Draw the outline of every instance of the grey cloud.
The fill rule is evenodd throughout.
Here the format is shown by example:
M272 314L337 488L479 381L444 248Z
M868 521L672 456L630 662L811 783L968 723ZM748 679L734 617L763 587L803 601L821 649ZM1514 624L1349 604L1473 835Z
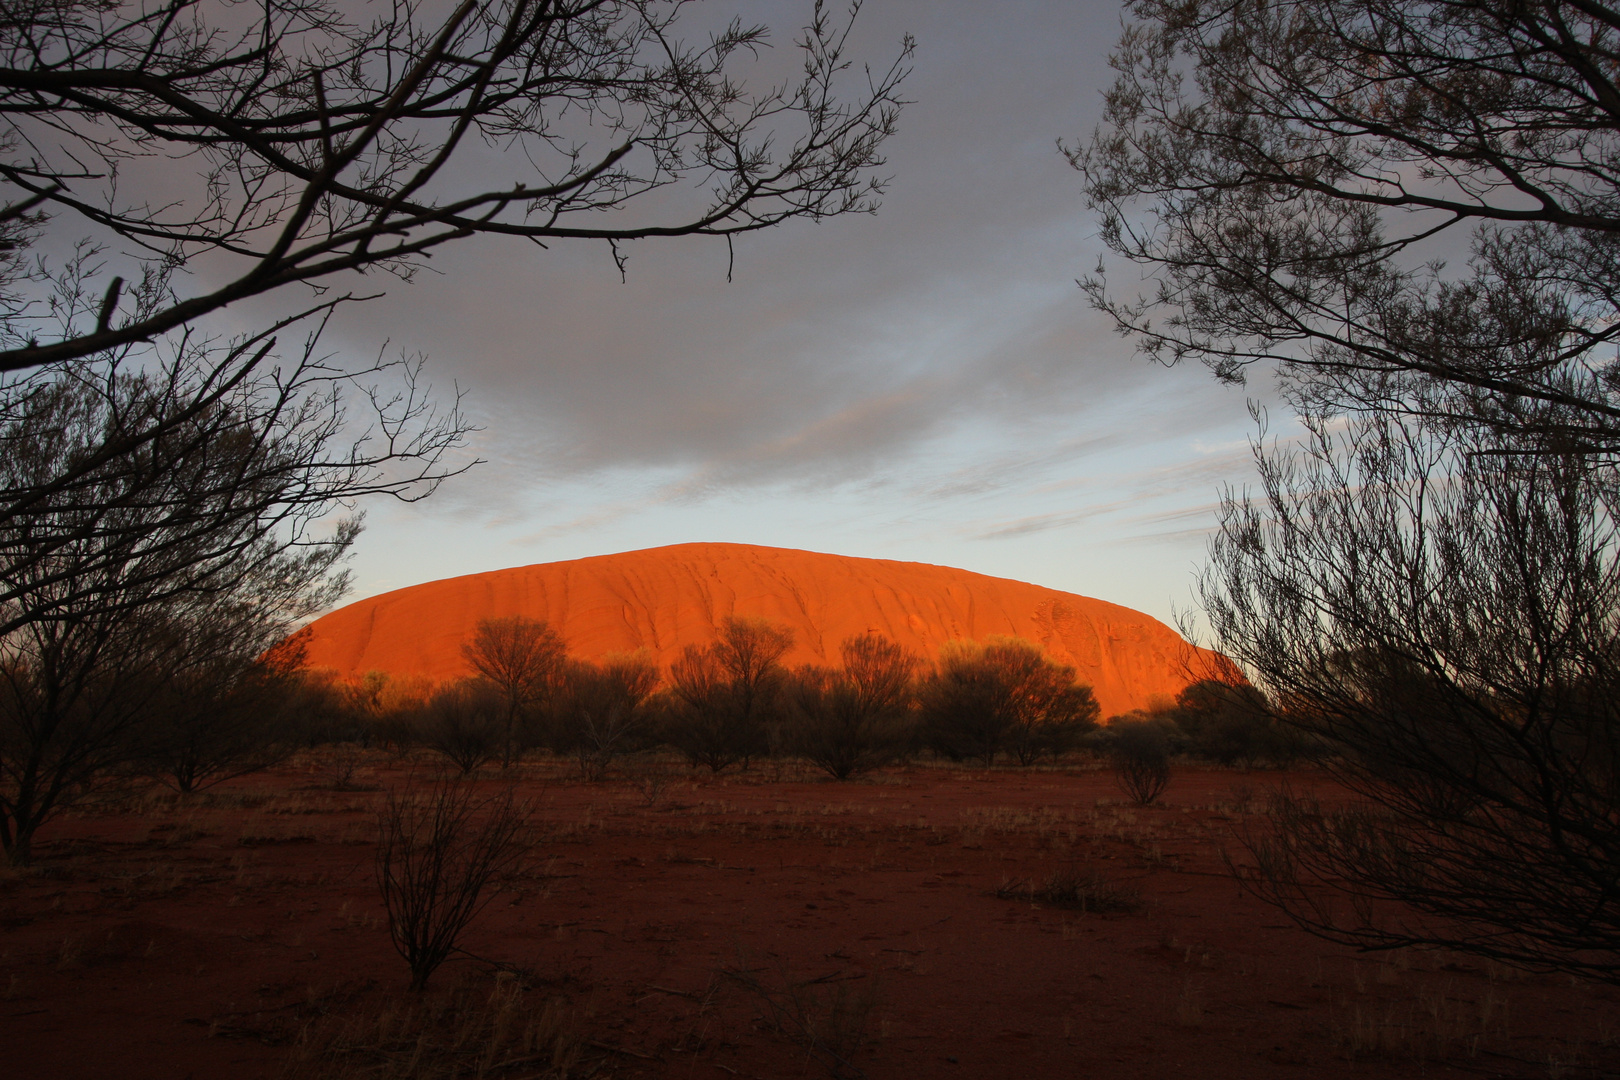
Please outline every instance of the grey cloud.
M1148 376L1101 319L1087 311L1071 280L1094 260L1075 176L1054 150L1054 138L1087 128L1107 72L1100 63L1078 63L1116 33L1118 14L1110 5L873 4L862 14L861 47L868 56L885 58L904 29L921 43L908 108L890 154L893 188L877 218L794 225L737 241L735 281L727 286L725 245L699 241L652 242L632 247L629 280L622 283L604 249L562 246L548 252L485 240L446 250L429 275L350 316L341 331L356 346L384 335L429 353L440 378L470 387L469 405L486 426L477 448L491 463L446 491L446 503L512 513L555 483L625 468L679 471L690 493L726 485L782 482L840 484L876 476L965 424L992 423L1011 431L1045 418L1084 419L1089 405ZM771 3L757 8L783 41L802 20L806 5Z

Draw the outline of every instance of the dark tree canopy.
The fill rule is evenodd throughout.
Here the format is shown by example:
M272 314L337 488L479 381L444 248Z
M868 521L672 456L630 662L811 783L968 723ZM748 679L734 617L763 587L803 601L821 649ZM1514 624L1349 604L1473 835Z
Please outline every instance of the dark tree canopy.
M554 715L552 747L556 752L574 756L583 777L593 781L602 779L616 757L641 748L652 718L647 701L659 687L660 669L645 651L602 656L597 663L572 661L566 669Z
M407 277L440 245L483 232L529 240L592 239L612 244L675 235L729 236L797 219L872 211L884 184L879 146L894 129L910 42L885 72L854 74L845 47L850 23L830 19L818 3L796 42L803 62L796 80L749 88L738 71L766 46L767 28L734 21L696 45L682 41L679 0L465 0L440 19L415 1L352 10L329 0L271 0L251 8L206 0L148 0L130 5L83 0L34 0L9 6L0 22L0 219L8 228L0 319L0 371L72 360L151 340L235 301L298 282L323 283L349 271L374 268ZM143 268L125 305L118 284L81 262L56 267L24 258L26 243L46 229L133 254ZM173 271L196 264L199 270L182 293Z
M1296 402L1309 410L1348 408L1472 418L1545 441L1609 452L1620 447L1620 376L1611 349L1620 325L1620 9L1601 0L1295 0L1231 3L1202 0L1139 0L1112 61L1120 76L1107 96L1105 119L1087 145L1068 148L1111 251L1148 269L1154 282L1141 296L1115 290L1100 274L1084 283L1090 296L1157 361L1203 360L1223 379L1241 380L1251 364L1280 368Z
M771 728L780 718L785 670L779 662L792 646L793 631L764 619L732 616L722 622L717 640L704 648L689 644L669 669L669 708L664 739L695 763L704 765L717 773L739 762L745 763L769 750Z
M1579 456L1505 454L1480 428L1441 436L1410 423L1369 418L1338 432L1317 426L1305 447L1260 455L1261 491L1255 500L1229 499L1200 592L1219 646L1269 690L1284 719L1317 747L1323 764L1359 801L1329 808L1284 793L1271 806L1275 830L1250 837L1262 874L1253 886L1315 932L1358 947L1442 946L1528 967L1620 982L1620 534L1616 530L1612 479Z
M924 731L936 750L954 759L975 758L988 766L1003 752L1010 753L1024 766L1048 754L1055 758L1073 747L1084 733L1095 727L1100 710L1089 686L1075 682L1075 668L1053 661L1033 642L1013 637L991 637L982 642L954 641L942 646L936 669L918 688Z
M880 72L856 72L845 48L850 26L814 5L797 40L798 72L784 82L745 86L744 69L766 45L766 29L733 21L694 45L682 41L680 0L465 0L448 11L412 1L360 6L323 0L134 0L25 0L0 12L0 838L18 860L39 821L142 756L131 732L183 666L203 626L246 626L237 644L288 628L344 591L340 561L360 526L355 501L378 494L417 500L474 462L461 453L469 427L455 400L435 407L415 359L352 361L321 352L319 336L334 310L375 293L379 271L407 281L441 245L485 233L530 241L595 240L622 270L630 241L685 235L728 237L784 222L874 211L885 181L880 145L894 131L910 43ZM221 308L276 293L283 313L245 330ZM503 758L513 759L522 686L506 679Z
M843 780L885 764L907 751L913 735L914 675L921 661L884 635L869 633L846 638L840 645L841 668L806 666L795 671L788 683L784 740L788 749L804 757L836 779Z
M1262 872L1252 885L1312 931L1367 949L1427 944L1613 982L1620 979L1620 718L1615 712L1620 611L1614 460L1620 448L1620 292L1620 8L1603 0L1139 0L1113 60L1119 75L1090 144L1069 149L1110 248L1153 278L1142 294L1119 292L1099 274L1084 284L1091 298L1155 360L1200 359L1225 380L1275 368L1304 431L1256 445L1260 490L1227 495L1200 594L1217 649L1234 659L1360 801L1330 808L1283 793L1272 802L1271 828L1249 838Z
M463 654L469 665L497 691L503 703L502 765L509 768L520 752L523 720L561 687L567 661L565 642L545 621L519 616L479 620L472 638L463 644Z
M133 4L39 0L0 13L0 374L0 453L31 459L0 483L0 606L55 546L95 537L113 550L138 544L97 499L112 476L127 500L172 523L191 522L188 541L216 554L270 537L302 544L308 527L369 494L418 499L473 462L459 452L469 427L455 405L434 407L416 360L342 361L319 351L320 332L335 309L377 291L354 273L378 269L406 279L436 247L483 232L530 240L598 240L622 261L624 242L687 234L729 236L783 221L873 211L884 182L879 146L894 128L909 42L885 74L859 79L844 48L849 26L815 8L797 43L804 62L796 80L748 88L739 70L766 44L766 29L734 22L696 46L680 41L682 3L651 0L467 0L439 20L411 2L358 11L322 0L239 5L217 0L159 0ZM278 451L240 479L195 488L166 481L227 447L252 444ZM206 317L228 303L300 283L280 318L254 331L223 333ZM99 441L70 456L48 454L70 426L100 428Z

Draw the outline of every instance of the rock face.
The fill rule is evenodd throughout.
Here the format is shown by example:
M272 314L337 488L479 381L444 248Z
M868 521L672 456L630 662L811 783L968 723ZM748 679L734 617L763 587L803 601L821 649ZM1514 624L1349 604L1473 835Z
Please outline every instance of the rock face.
M469 673L460 648L481 619L520 615L547 621L562 634L572 655L585 658L646 648L660 665L668 665L687 644L708 644L728 616L762 617L792 627L795 645L785 662L838 664L839 642L851 635L877 631L928 659L948 640L1012 634L1039 643L1056 660L1076 667L1080 680L1091 683L1104 717L1144 706L1154 695L1173 695L1208 668L1212 654L1192 650L1173 630L1149 616L1112 603L1024 583L928 564L846 557L795 550L722 543L695 543L448 578L365 599L328 614L310 625L309 664L348 675L376 670L446 679Z

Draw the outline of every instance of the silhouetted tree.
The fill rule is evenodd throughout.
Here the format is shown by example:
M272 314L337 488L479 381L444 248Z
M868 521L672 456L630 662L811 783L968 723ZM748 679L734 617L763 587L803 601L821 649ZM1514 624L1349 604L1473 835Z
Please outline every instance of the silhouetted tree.
M247 11L166 0L116 7L87 0L15 4L0 25L0 184L9 190L0 212L0 289L13 299L0 314L0 372L66 363L149 343L226 305L300 282L331 288L344 273L371 268L408 279L434 249L474 234L493 234L535 241L596 240L623 266L620 245L647 238L686 235L732 236L784 222L874 211L884 184L880 145L894 130L909 41L888 71L853 77L853 97L838 94L853 61L844 50L850 26L829 19L819 3L796 43L803 63L799 79L749 92L738 71L766 44L767 28L732 21L694 46L680 41L681 4L650 0L468 0L432 15L415 2L354 11L330 0L267 0ZM116 249L142 269L128 306L93 254L59 266L28 258L29 244L46 232ZM175 271L206 258L191 296L174 291ZM166 162L157 178L139 175L142 158Z
M37 812L128 758L136 636L210 597L235 604L270 562L346 548L359 525L341 514L366 494L418 499L470 463L448 460L468 430L456 407L436 412L413 360L350 364L321 353L317 340L333 309L361 297L341 289L354 271L379 270L407 280L435 247L478 233L601 241L622 269L624 242L671 235L732 235L792 220L872 211L882 187L880 144L893 131L905 58L843 98L846 30L817 11L800 40L803 80L750 95L734 73L763 41L765 30L734 22L693 48L678 41L675 23L683 5L635 0L466 0L432 24L411 1L353 14L324 0L269 0L250 9L170 0L123 5L70 0L9 6L0 22L0 373L0 482L0 661L11 683L0 771L14 778L0 821L25 851ZM266 327L234 335L206 319L231 303L303 282L317 292ZM489 140L502 144L505 179L467 163ZM76 750L39 754L69 731ZM281 340L303 324L301 348Z
M1620 982L1620 854L1615 651L1620 632L1613 461L1620 444L1620 380L1615 363L1620 177L1616 170L1620 9L1608 1L1298 0L1249 5L1142 0L1114 58L1121 73L1091 146L1073 153L1112 249L1149 269L1157 280L1140 296L1110 294L1100 279L1086 284L1092 298L1160 360L1201 359L1229 380L1253 363L1276 364L1307 428L1298 445L1258 449L1261 492L1227 499L1201 594L1217 647L1238 662L1360 801L1346 808L1281 794L1271 803L1272 833L1251 837L1261 872L1254 886L1311 931L1362 948L1435 945L1530 967Z
M254 502L284 453L298 453L299 432L256 439L226 439L165 471L160 482L174 497L147 499L141 486L132 491L120 466L96 473L96 484L0 524L9 544L30 554L0 567L6 595L0 607L0 788L0 838L13 862L27 862L32 837L40 824L85 793L131 767L144 754L148 721L166 686L196 678L219 662L248 663L300 622L331 604L347 585L338 567L358 527L351 521L322 536L291 528L262 529L226 504L175 517L173 508L187 489L217 492L239 486L242 502ZM37 439L16 453L0 454L0 476L15 488L53 474L56 462L101 454L101 403L53 386L36 400L30 422L52 415L61 422L36 426ZM33 551L33 537L47 538Z
M143 367L127 356L88 360L0 381L0 634L39 618L79 619L96 608L146 606L209 592L226 598L273 549L293 554L309 546L348 542L360 526L344 509L355 499L376 493L421 498L447 473L438 464L441 455L460 442L466 425L455 412L435 417L409 369L398 394L366 386L366 379L393 364L340 373L317 352L313 334L297 356L269 358L282 325L231 345L187 337ZM211 368L214 356L246 350L270 368L221 376ZM66 574L79 579L76 591L56 588ZM90 587L97 579L118 583L109 590Z
M507 733L507 702L501 689L485 679L468 678L443 684L436 688L417 714L413 728L413 742L446 757L464 776L501 756Z
M1303 747L1297 731L1280 724L1264 694L1250 684L1204 678L1189 685L1178 694L1172 716L1177 727L1185 738L1187 752L1228 765L1250 765L1264 761L1286 765L1298 756Z
M1360 947L1440 946L1519 965L1620 982L1620 550L1612 470L1582 457L1515 453L1490 431L1427 428L1385 419L1364 419L1343 428L1312 425L1305 446L1260 454L1262 488L1255 500L1228 499L1200 594L1218 645L1279 702L1279 714L1320 746L1322 766L1359 799L1330 807L1284 793L1270 803L1273 828L1250 838L1261 874L1250 884L1309 930Z
M504 706L503 735L501 745L502 768L509 768L522 749L520 737L526 716L558 691L566 662L566 646L560 637L545 621L516 616L505 618L480 620L472 639L463 645L463 653L469 664L502 695Z
M138 737L140 752L137 768L180 793L189 793L265 769L282 761L309 738L295 701L304 657L302 637L297 635L259 656L246 655L226 642L212 643L219 655L201 659L188 669L162 675Z
M661 674L646 652L605 656L597 663L574 662L566 670L554 714L558 729L554 750L575 757L585 780L601 780L616 757L636 749L652 727L648 700L658 687Z
M803 756L840 781L885 764L907 751L914 735L913 677L920 661L883 635L868 633L847 638L840 647L842 670L808 666L796 670L788 683L784 742L789 751Z
M941 650L936 671L920 685L920 699L925 736L936 751L957 760L972 757L989 766L1002 751L1012 752L1021 764L1030 764L1046 753L1056 756L1073 747L1084 733L1095 726L1099 710L1090 688L1076 683L1074 669L1049 660L1035 644L1018 638L993 637L984 642L949 642Z
M1620 7L1608 0L1291 0L1236 4L1206 0L1134 0L1127 28L1111 60L1120 75L1106 97L1105 118L1087 145L1070 149L1109 248L1152 274L1146 290L1114 292L1100 274L1084 284L1090 297L1156 361L1202 360L1223 380L1241 380L1249 365L1280 369L1292 400L1309 412L1386 412L1487 424L1528 450L1620 450L1620 386L1613 357L1620 316L1620 174L1614 149L1620 126Z
M792 631L759 618L730 617L723 622L718 639L706 648L689 645L670 668L668 709L666 713L664 739L694 762L719 772L738 762L745 763L768 750L770 726L780 718L784 672L779 660L792 646Z
M635 0L466 0L432 25L415 2L367 10L358 22L328 0L268 0L248 13L175 0L123 6L71 0L12 6L0 26L0 341L0 385L0 456L29 455L54 395L66 394L97 412L98 442L0 484L0 608L60 547L97 539L110 549L144 540L103 490L108 476L150 511L165 510L171 538L192 521L188 544L217 564L234 549L232 537L299 531L368 492L419 498L468 463L442 464L467 431L457 410L434 414L413 361L341 364L315 347L334 308L363 297L341 290L354 272L374 269L408 280L435 247L476 234L601 241L622 268L626 242L686 234L729 236L790 220L874 211L882 187L880 145L893 130L905 60L841 100L846 30L817 12L799 43L806 61L802 83L749 94L735 75L767 33L738 21L694 47L677 38L681 4ZM286 452L267 476L175 487L166 476L229 440L275 442ZM303 282L317 291L267 327L232 337L198 326L226 305ZM467 163L489 139L507 148L496 171ZM300 356L276 352L279 336L310 320ZM142 175L142 161L164 161L160 174ZM61 258L31 251L43 239ZM117 249L118 276L102 254Z

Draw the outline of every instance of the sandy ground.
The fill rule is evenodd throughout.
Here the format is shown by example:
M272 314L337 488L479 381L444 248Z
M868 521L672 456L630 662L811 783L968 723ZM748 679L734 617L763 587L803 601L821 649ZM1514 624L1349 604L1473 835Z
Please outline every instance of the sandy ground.
M495 901L463 941L470 954L439 970L436 986L492 978L490 960L516 970L530 993L561 997L588 1048L580 1071L622 1077L828 1076L821 1062L769 1022L765 1002L723 970L748 970L767 989L809 983L804 1001L865 1000L874 1042L854 1059L867 1077L1208 1077L1612 1076L1620 1067L1620 993L1441 953L1358 956L1304 934L1241 889L1222 861L1270 783L1320 784L1315 775L1180 769L1159 806L1129 805L1106 771L898 768L852 784L820 781L806 773L705 778L681 770L658 792L621 779L590 785L570 779L561 763L524 766L518 794L533 801L541 839L532 873ZM411 781L408 766L377 759L354 776L368 791L333 791L314 762L242 780L188 800L150 796L73 814L46 829L33 870L0 875L0 1072L11 1079L277 1077L303 1024L405 997L406 969L390 943L373 874L377 810L385 789ZM1142 895L1137 913L1086 914L994 895L1009 880L1041 881L1065 867L1093 871Z

